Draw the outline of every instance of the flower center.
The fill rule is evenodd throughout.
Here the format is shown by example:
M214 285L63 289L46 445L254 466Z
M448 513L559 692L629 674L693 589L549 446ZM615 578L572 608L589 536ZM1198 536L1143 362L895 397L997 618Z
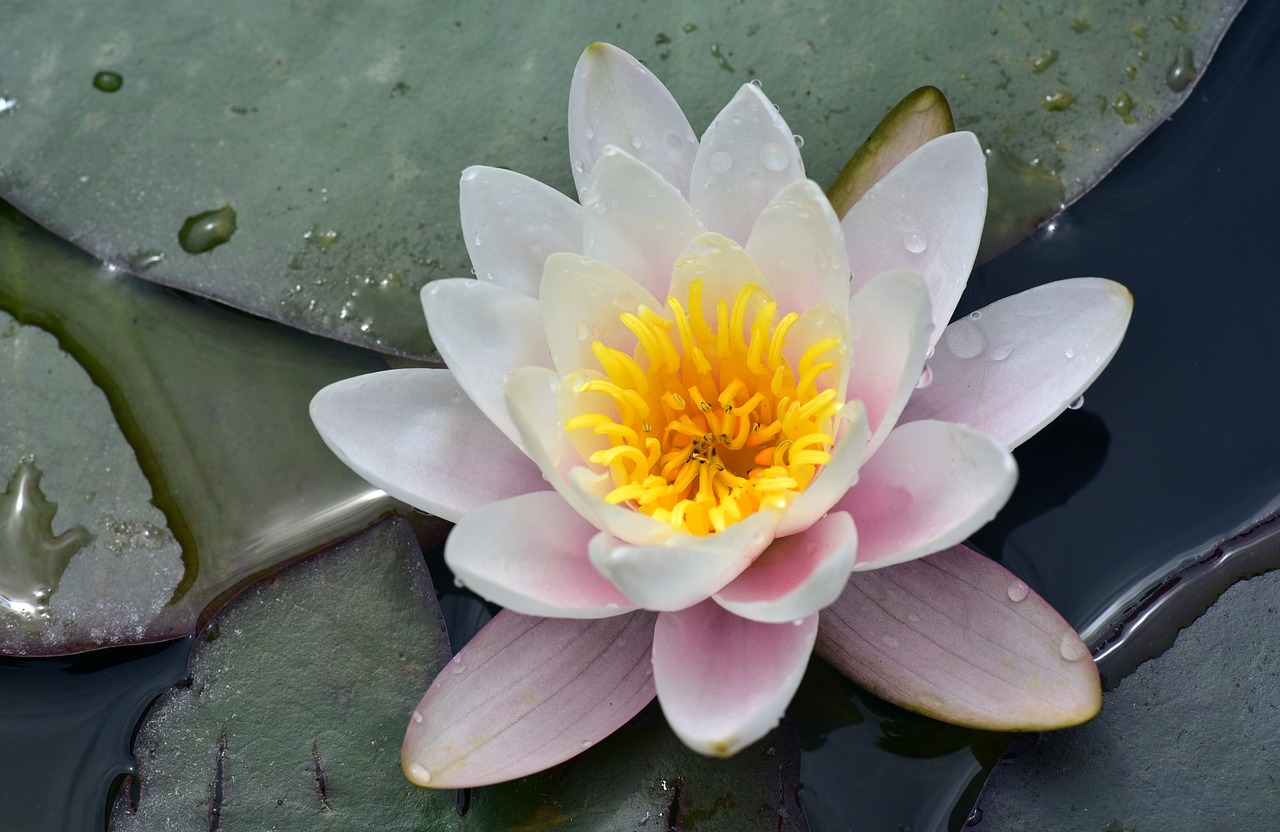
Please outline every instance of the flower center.
M588 430L609 440L610 447L590 453L588 461L608 469L615 487L605 497L612 504L625 503L682 531L697 535L713 534L763 508L783 508L810 484L819 469L829 461L836 418L843 405L836 389L817 389L820 374L836 368L840 338L819 339L803 351L795 368L784 354L788 333L800 316L791 312L775 323L778 307L768 292L750 283L741 289L732 305L719 300L711 322L704 313L700 279L689 286L687 312L675 297L668 298L669 319L642 305L636 314L624 313L619 319L638 339L633 356L595 341L591 347L606 376L580 385L579 394L602 393L614 401L617 414L583 413L565 421L567 430ZM747 317L754 300L758 309L748 325Z

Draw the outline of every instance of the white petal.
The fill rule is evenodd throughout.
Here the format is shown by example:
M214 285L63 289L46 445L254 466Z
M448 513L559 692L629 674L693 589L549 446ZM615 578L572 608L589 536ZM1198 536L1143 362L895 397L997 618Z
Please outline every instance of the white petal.
M662 83L634 57L611 44L593 43L583 53L575 70L570 90L568 118L569 145L574 177L579 194L587 187L591 173L605 146L614 145L626 149L658 173L687 197L691 169L698 144L696 137L680 107Z
M877 569L922 557L955 545L989 522L1006 502L1016 482L1017 472L1013 457L999 441L965 426L945 422L921 421L897 426L861 470L859 481L835 507L851 514L858 526L860 539L857 570Z
M748 255L769 281L782 314L800 312L827 303L846 304L850 291L850 272L843 234L839 220L820 187L812 181L800 179L784 187L775 195L756 220L746 247Z
M831 512L803 531L788 537L776 539L751 566L713 597L718 604L737 615L751 620L770 623L791 622L814 613L832 603L839 597L853 567L858 548L858 538L853 519L846 512Z
M716 232L707 232L691 240L675 262L671 275L669 294L680 302L688 312L689 287L695 281L702 281L702 312L709 324L715 327L717 303L723 300L731 310L741 289L749 284L754 284L771 294L771 288L766 277L761 273L740 244ZM756 314L767 302L758 292L748 304L745 321L747 331Z
M708 602L691 609L660 614L655 628L653 648L654 680L662 709L672 729L690 748L707 755L727 757L755 742L777 725L803 677L816 636L817 614L792 623L772 624L749 621Z
M929 293L936 341L952 314L969 277L982 232L987 202L985 158L973 133L960 132L943 135L923 145L896 166L857 202L842 219L853 275L852 290L856 292L877 274L890 269L909 269L921 273Z
M865 415L860 402L854 401L846 404L841 419L837 440L828 463L818 472L809 486L792 501L779 524L777 535L782 536L793 534L807 528L836 504L857 480L859 468L867 457L869 432Z
M1043 285L999 301L949 326L930 362L933 383L915 393L902 417L902 422L930 418L967 424L992 436L1012 449L1041 429L1081 395L1109 363L1125 333L1132 310L1132 297L1122 285L1100 278L1078 278Z
M445 559L451 570L466 586L488 600L521 614L567 618L603 618L635 609L618 590L595 570L588 557L588 542L598 531L554 492L544 491L520 496L487 505L469 514L452 530L446 542Z
M350 378L325 387L311 400L310 415L324 441L346 465L392 496L453 523L487 503L548 488L536 466L496 429L464 394L448 370L400 369Z
M872 430L871 451L880 445L894 425L921 378L929 343L930 312L927 293L920 276L912 272L899 270L877 275L857 292L849 302L849 317L853 334L851 347L852 363L846 397L863 401Z
M724 532L704 537L678 534L660 546L631 546L607 534L598 535L590 542L590 556L597 569L637 605L651 610L679 610L703 601L721 589L742 572L772 541L777 520L777 512L760 511L726 528Z
M610 145L604 149L593 170L590 183L583 195L583 250L587 255L610 264L631 276L657 297L665 299L673 265L690 240L707 230L680 192L659 174L622 150Z
M490 167L474 166L463 171L460 189L461 224L465 243L477 278L536 298L546 258L554 252L580 253L582 249L582 219L579 205L553 188L519 173Z
M601 261L581 256L565 254L549 257L540 292L541 311L546 340L556 368L562 375L584 368L600 369L599 364L592 350L592 342L597 341L631 355L636 343L636 336L621 323L620 315L625 312L635 314L641 304L658 310L663 305L649 291L623 272Z
M747 83L716 117L703 135L694 163L690 184L690 201L707 227L741 243L746 242L759 215L775 194L788 184L804 177L803 165L791 130L773 105L758 87Z
M511 371L520 366L551 366L538 301L512 290L470 279L445 279L428 282L422 289L421 298L433 342L461 387L486 416L512 441L520 445L518 434L508 413L505 400L505 385Z

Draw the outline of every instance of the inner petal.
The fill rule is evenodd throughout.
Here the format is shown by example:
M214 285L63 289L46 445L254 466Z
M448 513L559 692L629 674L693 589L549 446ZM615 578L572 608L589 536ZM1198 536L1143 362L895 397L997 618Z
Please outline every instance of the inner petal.
M566 426L589 464L610 476L613 488L604 499L651 516L678 531L700 536L717 533L762 509L783 510L805 489L831 457L837 418L844 404L843 391L828 381L841 375L829 371L845 366L846 337L816 337L788 348L788 335L801 317L795 313L779 316L776 302L767 290L748 282L731 298L714 300L705 294L703 279L691 280L683 297L669 296L665 313L642 304L635 313L623 313L619 320L636 338L632 353L597 341L591 346L602 373L579 373L569 378L578 406L562 406Z

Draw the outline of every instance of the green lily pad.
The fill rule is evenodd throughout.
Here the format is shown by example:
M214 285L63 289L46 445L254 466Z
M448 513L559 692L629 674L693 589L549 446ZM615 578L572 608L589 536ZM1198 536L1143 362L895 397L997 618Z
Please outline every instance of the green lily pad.
M0 652L11 654L64 653L106 644L151 641L195 631L229 595L271 569L365 526L390 508L390 501L338 462L315 434L306 416L310 396L330 381L386 367L376 356L186 298L113 270L29 223L0 217L0 419L0 483L10 484L0 499L0 598Z
M197 642L191 656L191 685L164 693L146 719L135 741L142 795L135 812L118 800L110 826L113 831L199 828L300 830L343 829L412 830L457 828L454 793L417 789L400 774L400 744L407 718L425 686L450 656L444 627L420 550L406 522L395 518L279 575L276 580L258 585L235 601Z
M81 2L21 5L5 14L6 48L0 55L0 190L50 227L120 267L293 325L388 352L426 356L431 352L415 293L427 279L465 274L469 268L457 220L457 176L466 165L480 163L517 169L572 193L565 130L569 77L580 50L592 40L610 39L647 63L668 84L700 130L740 84L758 77L804 143L809 175L829 182L883 114L910 90L932 83L950 100L958 128L975 130L991 153L991 207L985 251L994 253L1082 194L1183 101L1243 0L1174 0L1048 7L1025 0L977 7L943 0L906 4L797 0L736 6L732 13L666 0L620 6L575 0L526 5L490 0L429 4L298 6L229 0L212 16L192 0L149 6Z

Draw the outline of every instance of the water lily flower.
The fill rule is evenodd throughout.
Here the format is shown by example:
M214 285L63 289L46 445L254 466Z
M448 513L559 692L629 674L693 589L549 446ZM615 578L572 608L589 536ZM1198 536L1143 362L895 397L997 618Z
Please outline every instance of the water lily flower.
M610 45L588 47L573 76L569 109L570 157L580 202L515 172L474 166L461 175L461 225L478 279L435 280L422 291L427 323L448 369L402 369L346 380L317 394L311 416L328 445L353 469L397 498L457 524L446 543L445 560L465 585L506 608L443 670L413 715L402 752L407 776L421 786L472 786L510 779L566 760L623 725L656 695L675 734L703 754L732 755L776 725L797 688L816 640L839 667L877 692L926 712L997 728L1071 723L1097 712L1097 675L1075 633L1009 573L957 545L994 515L1010 495L1017 473L1009 450L1067 408L1107 365L1127 325L1131 301L1123 287L1095 278L1066 281L1022 293L947 326L975 257L986 209L985 159L972 133L950 133L927 143L899 163L841 219L805 172L791 130L757 85L744 85L698 140L666 87L635 59Z

